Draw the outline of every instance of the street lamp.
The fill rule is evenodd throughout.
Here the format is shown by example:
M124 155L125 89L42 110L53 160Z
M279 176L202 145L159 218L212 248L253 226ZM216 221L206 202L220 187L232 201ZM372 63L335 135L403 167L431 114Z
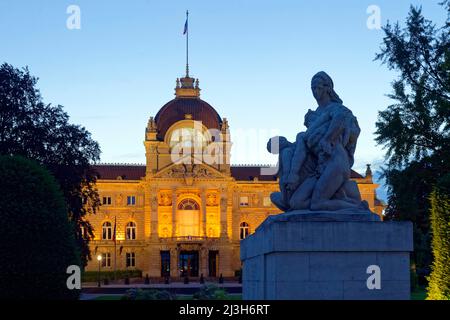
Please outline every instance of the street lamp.
M101 287L100 274L101 263L102 259L102 255L100 253L97 257L98 263L98 287Z

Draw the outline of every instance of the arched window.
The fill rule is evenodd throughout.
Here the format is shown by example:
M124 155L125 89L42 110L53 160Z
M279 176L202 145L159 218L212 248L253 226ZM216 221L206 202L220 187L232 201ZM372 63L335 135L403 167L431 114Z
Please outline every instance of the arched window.
M126 240L136 240L136 223L132 222L128 222L126 226Z
M244 222L243 221L240 225L240 240L242 240L246 238L249 234L249 227L248 223Z
M182 148L200 148L200 150L207 145L208 141L207 137L203 133L199 128L191 127L183 127L175 129L172 133L170 137L169 144L171 148L175 147Z
M199 210L199 206L198 203L191 199L186 199L182 201L181 201L178 206L178 210Z
M102 226L102 239L105 240L112 240L112 224L109 222L104 222Z

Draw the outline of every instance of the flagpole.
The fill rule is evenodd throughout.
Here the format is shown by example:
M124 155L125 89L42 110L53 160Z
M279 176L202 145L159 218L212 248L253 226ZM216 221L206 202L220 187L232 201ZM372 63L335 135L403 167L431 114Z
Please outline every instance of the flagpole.
M189 47L189 13L187 9L186 14L187 27L186 36L186 77L189 77L189 55L188 51Z

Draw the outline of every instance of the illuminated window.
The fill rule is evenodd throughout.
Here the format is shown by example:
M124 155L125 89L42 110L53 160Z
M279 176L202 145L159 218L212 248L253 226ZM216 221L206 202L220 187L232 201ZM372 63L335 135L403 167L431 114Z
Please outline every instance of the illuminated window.
M136 223L133 222L129 222L126 226L126 239L129 240L136 240Z
M270 197L264 197L263 201L263 205L266 207L268 207L272 205L272 203Z
M240 225L240 239L242 240L246 238L249 234L249 227L248 223L244 222L243 221Z
M178 208L180 210L199 210L199 205L194 200L190 199L185 199L179 203Z
M130 252L132 253L126 253L126 267L135 267L136 265L136 257L134 252Z
M102 257L101 264L102 262L102 267L105 268L111 267L111 254L109 253L102 253Z
M105 197L103 197L102 200L102 205L107 206L111 205L112 203L112 198L109 196Z
M186 127L184 128L180 128L173 131L170 137L170 141L169 143L171 148L175 147L184 148L192 148L196 147L198 148L202 148L206 146L208 142L207 138L203 135L202 131L191 127Z
M240 206L243 207L248 207L249 205L249 200L248 196L244 196L240 197Z
M184 199L177 206L178 210L176 216L177 228L177 232L178 236L185 237L199 236L200 230L199 223L200 219L200 215L199 206L197 202L191 199Z
M104 222L102 228L102 239L105 240L112 240L112 224L109 222Z
M128 206L132 206L136 205L136 197L134 196L127 196L127 204Z

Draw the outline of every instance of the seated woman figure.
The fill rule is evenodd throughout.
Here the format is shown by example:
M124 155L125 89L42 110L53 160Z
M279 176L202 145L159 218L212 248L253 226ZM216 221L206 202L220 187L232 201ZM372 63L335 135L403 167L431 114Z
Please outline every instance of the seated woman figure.
M350 110L343 105L341 100L334 90L332 79L324 72L320 72L312 78L311 88L318 105L315 111L310 110L305 117L306 132L298 133L295 145L283 139L280 157L280 193L274 193L271 200L281 209L287 211L304 209L333 211L351 208L362 208L367 209L367 204L362 202L356 183L350 180L350 174L354 159L354 153L360 130L356 119Z

